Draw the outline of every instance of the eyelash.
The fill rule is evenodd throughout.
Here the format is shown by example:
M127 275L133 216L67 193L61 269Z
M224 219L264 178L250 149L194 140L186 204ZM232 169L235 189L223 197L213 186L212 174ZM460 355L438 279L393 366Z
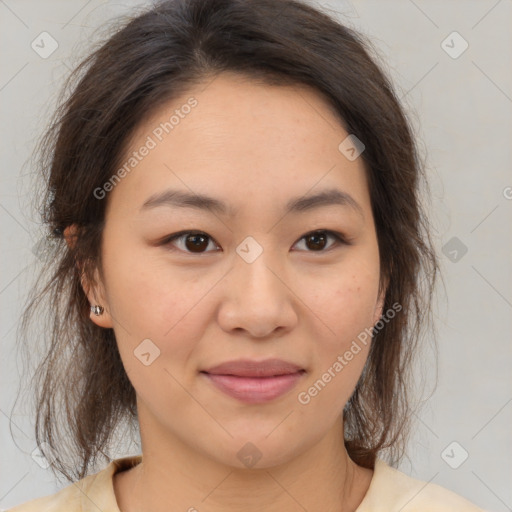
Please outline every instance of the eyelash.
M201 231L181 231L164 238L159 245L168 246L175 240L186 237L188 235L202 235L209 239L218 245L214 239L206 233ZM350 243L342 233L330 230L322 230L318 229L307 233L300 238L296 243L314 234L326 234L335 239L338 244L345 245L350 245ZM330 250L337 245L335 244L327 249L316 251L305 251L307 252L316 253L314 252L323 253L330 251ZM194 253L184 250L185 254L198 255L216 251L207 251Z

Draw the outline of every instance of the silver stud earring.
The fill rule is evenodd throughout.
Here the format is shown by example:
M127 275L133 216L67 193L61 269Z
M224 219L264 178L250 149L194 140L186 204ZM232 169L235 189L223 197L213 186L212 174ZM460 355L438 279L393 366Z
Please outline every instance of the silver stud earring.
M98 305L95 305L90 307L90 309L93 314L94 312L94 315L99 316L104 312L104 308L102 306Z

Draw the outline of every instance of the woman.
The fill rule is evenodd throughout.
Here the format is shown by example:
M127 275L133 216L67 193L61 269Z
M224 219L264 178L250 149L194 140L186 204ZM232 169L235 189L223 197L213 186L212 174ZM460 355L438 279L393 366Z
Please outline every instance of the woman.
M402 457L412 408L408 398L411 362L422 328L428 325L437 263L419 200L422 171L411 129L387 78L371 58L361 37L311 6L291 0L165 0L127 23L77 69L73 88L42 143L42 167L46 176L45 220L56 239L47 252L53 276L24 314L26 327L44 296L51 297L51 342L38 374L36 438L52 469L74 483L55 494L17 506L12 511L59 510L149 511L310 510L372 511L377 510L481 510L466 499L436 485L415 480L392 468ZM93 475L90 469L124 422L139 429L143 454L117 459Z

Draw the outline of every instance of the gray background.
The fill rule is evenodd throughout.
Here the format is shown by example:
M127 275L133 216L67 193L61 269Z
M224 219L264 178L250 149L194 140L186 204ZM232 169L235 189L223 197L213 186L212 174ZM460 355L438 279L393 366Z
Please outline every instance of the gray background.
M439 381L434 391L433 355L427 351L422 360L427 374L425 404L415 419L415 429L401 470L415 477L447 487L490 511L512 510L511 463L512 388L510 379L512 285L510 259L511 251L510 222L512 213L511 136L512 99L511 28L512 1L508 0L456 1L355 1L321 2L325 9L333 9L346 15L344 21L370 36L396 83L424 147L432 191L432 218L447 291L440 290L436 312L439 347ZM0 88L2 169L0 175L1 274L0 279L0 337L2 342L0 420L2 447L0 482L0 508L4 509L62 488L31 454L36 447L30 416L21 413L12 417L14 441L9 430L9 418L19 380L20 362L16 362L15 335L18 315L39 262L32 250L40 236L40 228L30 210L30 166L27 161L40 134L66 73L86 53L94 31L107 20L145 3L135 2L0 0ZM59 43L56 51L44 59L30 45L45 30ZM120 447L117 456L138 452L134 447Z

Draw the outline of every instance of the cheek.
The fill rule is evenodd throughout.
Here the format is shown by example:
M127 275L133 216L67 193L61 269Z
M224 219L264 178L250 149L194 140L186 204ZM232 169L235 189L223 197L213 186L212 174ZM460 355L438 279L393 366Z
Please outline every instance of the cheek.
M105 268L109 264L108 298L113 314L117 344L124 367L137 393L144 403L160 403L165 410L172 405L185 407L188 397L180 384L186 382L189 366L194 364L193 355L204 333L204 298L214 283L207 280L187 279L178 271L133 253L130 257L114 258L105 262Z
M334 422L352 394L366 362L371 344L371 332L378 291L378 270L370 265L353 265L346 272L341 271L334 280L324 281L325 285L311 297L312 305L308 304L320 320L316 325L321 326L314 337L315 341L311 358L314 362L312 374L300 389L297 400L305 412L315 409L315 415L322 414L326 423Z
M322 280L323 284L307 303L321 321L320 325L325 326L323 339L325 348L328 352L341 349L348 344L362 332L373 326L373 320L378 296L379 278L378 265L361 259L359 262L341 269L328 279Z
M207 315L202 314L208 290L215 284L212 277L198 278L197 273L193 279L180 269L173 268L160 259L153 260L141 253L116 251L104 260L105 271L108 276L107 289L108 301L112 314L120 351L125 362L132 365L133 353L143 340L149 339L159 349L161 357L172 353L172 360L180 364L186 361L200 337L203 327L200 323ZM163 357L155 360L155 364L164 361Z
M177 318L182 318L191 302L197 301L196 296L200 293L201 288L196 281L186 280L186 274L178 269L173 269L165 259L149 254L153 249L140 248L136 243L123 246L117 245L110 250L107 246L104 256L104 266L108 280L107 285L108 301L115 316L117 312L119 321L123 319L131 325L132 329L127 326L127 330L139 331L139 334L159 336L171 329ZM147 331L140 334L141 329Z

